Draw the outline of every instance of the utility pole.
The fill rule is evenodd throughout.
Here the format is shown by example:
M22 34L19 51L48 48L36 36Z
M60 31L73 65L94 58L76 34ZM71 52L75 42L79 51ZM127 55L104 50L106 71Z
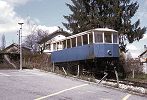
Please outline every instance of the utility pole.
M19 38L20 42L19 40L20 44L19 47L20 45L20 70L22 70L22 25L25 23L18 23L21 27L20 26L19 34Z

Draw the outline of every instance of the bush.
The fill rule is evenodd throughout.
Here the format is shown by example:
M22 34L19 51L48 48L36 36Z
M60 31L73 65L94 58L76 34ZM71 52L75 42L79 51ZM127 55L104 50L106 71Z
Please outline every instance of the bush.
M36 53L34 54L28 55L24 55L23 58L23 66L25 66L27 68L33 68L49 71L51 71L52 66L51 61L51 56L46 54L42 54Z

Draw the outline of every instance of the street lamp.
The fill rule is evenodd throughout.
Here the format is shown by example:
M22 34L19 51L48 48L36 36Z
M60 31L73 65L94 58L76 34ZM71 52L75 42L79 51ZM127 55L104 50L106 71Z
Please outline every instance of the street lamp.
M20 40L19 42L20 46L19 44L20 48L20 70L22 70L22 25L25 23L18 23L21 27L20 26L19 35L19 40Z

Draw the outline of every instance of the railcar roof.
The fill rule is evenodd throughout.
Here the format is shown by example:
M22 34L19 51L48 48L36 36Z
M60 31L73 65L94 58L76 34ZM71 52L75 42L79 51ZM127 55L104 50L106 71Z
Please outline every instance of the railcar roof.
M92 30L102 31L106 31L117 32L117 31L112 29L106 28L97 28Z
M108 32L106 31L111 32L117 32L117 31L112 29L106 28L97 28L89 30L88 30L80 33L69 36L64 39L59 40L57 41L53 41L56 42L61 41L72 38L77 36L81 36L82 35L87 34L92 31L97 31Z
M68 37L66 37L66 39L71 38L77 36L83 35L88 33L92 31L98 31L107 32L105 31L112 32L118 32L116 30L105 28L96 28L94 29L88 30L74 35L72 35Z

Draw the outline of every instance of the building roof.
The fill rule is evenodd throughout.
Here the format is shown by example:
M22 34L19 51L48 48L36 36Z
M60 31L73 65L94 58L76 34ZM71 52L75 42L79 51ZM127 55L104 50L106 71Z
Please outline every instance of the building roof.
M61 30L58 30L54 32L43 38L37 43L41 44L47 42L47 41L52 39L53 38L58 35L64 35L66 37L71 35L71 34L65 31Z
M146 52L147 54L147 50L146 50L138 56L139 58L142 57Z
M19 45L15 43L12 43L12 44L8 46L4 49L3 48L2 53L19 53ZM26 47L22 46L22 50L27 50L29 51L32 50ZM14 50L6 51L12 48L16 49Z

